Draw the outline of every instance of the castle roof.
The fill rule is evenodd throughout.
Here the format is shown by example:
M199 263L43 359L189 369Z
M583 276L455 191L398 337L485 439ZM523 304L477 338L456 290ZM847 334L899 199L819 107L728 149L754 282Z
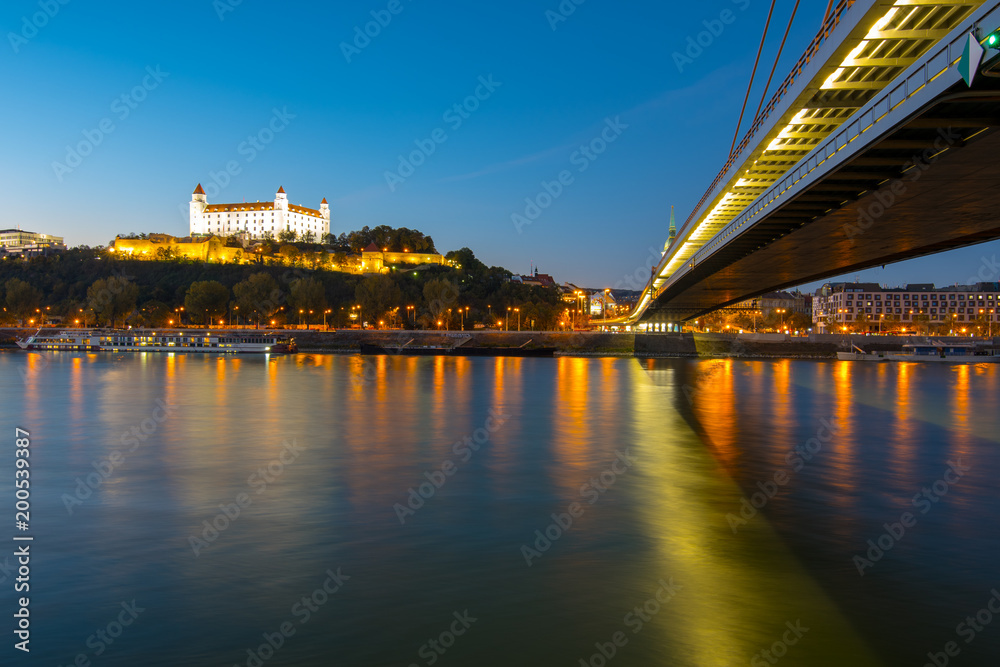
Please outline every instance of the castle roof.
M234 212L243 211L267 211L274 210L275 206L274 202L245 202L243 203L219 204L207 205L204 209L206 213ZM322 214L317 210L292 204L288 204L288 211L322 219Z
M328 204L327 199L324 197L321 202L321 204Z
M249 211L274 210L274 202L252 202L250 203L216 204L207 205L205 210L207 212Z
M377 245L372 242L365 248L363 252L381 252L381 250Z
M283 186L279 186L279 188L277 192L280 194L284 194L285 192L283 188Z
M322 217L319 211L310 208L289 204L289 211L311 216L316 217Z
M201 184L199 183L195 189L193 193L194 194L199 194L204 195L205 193L204 189L203 189Z

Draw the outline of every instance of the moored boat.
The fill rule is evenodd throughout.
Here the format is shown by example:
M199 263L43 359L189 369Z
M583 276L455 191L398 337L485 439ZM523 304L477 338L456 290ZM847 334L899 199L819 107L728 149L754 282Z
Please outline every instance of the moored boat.
M913 343L904 345L901 352L866 352L855 346L850 352L837 352L838 360L863 361L929 362L959 364L1000 363L1000 355L995 349L981 347L968 343L950 343L929 342L925 343Z
M273 332L253 330L238 331L113 329L40 329L33 334L16 341L19 347L26 350L100 351L177 352L198 352L292 354L298 352L295 340Z

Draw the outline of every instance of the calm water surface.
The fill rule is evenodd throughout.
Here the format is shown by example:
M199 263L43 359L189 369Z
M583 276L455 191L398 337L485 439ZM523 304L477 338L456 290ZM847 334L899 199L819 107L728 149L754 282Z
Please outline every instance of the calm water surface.
M310 355L276 358L11 352L0 354L0 412L5 435L0 482L13 533L14 426L30 430L32 440L31 655L26 662L9 634L0 664L70 665L81 655L93 665L385 665L744 665L922 665L954 641L952 665L993 665L1000 652L1000 621L986 606L1000 582L1000 428L1000 376L996 367L725 360L373 358ZM3 614L14 612L12 547L0 552Z

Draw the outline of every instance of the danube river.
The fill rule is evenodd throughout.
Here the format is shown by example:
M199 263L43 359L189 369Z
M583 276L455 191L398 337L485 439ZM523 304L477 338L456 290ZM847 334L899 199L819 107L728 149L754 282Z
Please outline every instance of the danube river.
M1000 370L996 367L801 361L427 358L309 355L273 358L194 354L0 353L0 399L6 443L0 467L8 546L0 553L1 611L9 620L29 594L30 657L13 648L19 638L7 631L2 664L161 666L611 665L615 666L844 665L988 665L1000 654ZM22 532L14 526L15 426L30 433L30 526ZM30 593L15 593L18 545L30 544Z

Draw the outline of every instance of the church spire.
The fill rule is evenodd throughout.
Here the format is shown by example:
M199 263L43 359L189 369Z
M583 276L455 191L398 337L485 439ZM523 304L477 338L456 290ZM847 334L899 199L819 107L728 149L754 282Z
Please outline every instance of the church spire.
M669 235L667 240L664 245L664 249L663 254L665 255L672 245L676 237L676 231L674 207L672 204L671 209L669 231Z

